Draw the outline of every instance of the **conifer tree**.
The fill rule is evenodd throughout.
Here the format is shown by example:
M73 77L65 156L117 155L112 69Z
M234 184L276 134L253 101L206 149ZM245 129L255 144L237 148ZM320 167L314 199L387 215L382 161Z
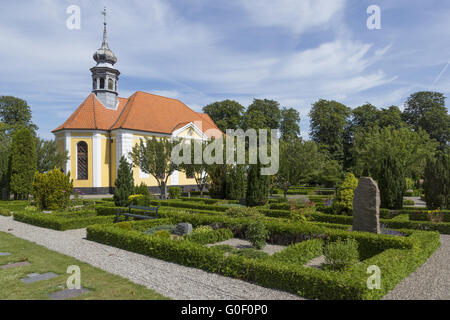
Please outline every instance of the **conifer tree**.
M32 184L36 168L36 155L35 138L31 130L25 127L22 127L14 132L11 145L9 160L8 176L9 178L9 189L14 195L14 199L28 199L29 194L31 194L33 190Z
M450 207L450 148L447 147L444 152L437 152L435 159L428 159L424 174L424 184L423 184L425 196L425 200L428 208L433 210L438 208L445 209L449 209Z
M120 160L117 177L115 181L114 199L115 205L123 207L128 205L128 200L129 196L133 194L134 190L134 180L133 176L132 167L128 162L124 155Z
M249 166L247 180L247 187L246 204L249 206L253 206L264 205L267 201L269 190L269 176L261 175L261 164L255 164Z
M236 165L228 168L226 180L226 198L230 200L238 200L245 199L246 194L245 175L245 165Z
M388 155L382 162L378 184L380 192L381 204L381 208L394 209L402 209L403 205L403 196L406 190L406 182L405 178L404 171L399 161L395 157Z

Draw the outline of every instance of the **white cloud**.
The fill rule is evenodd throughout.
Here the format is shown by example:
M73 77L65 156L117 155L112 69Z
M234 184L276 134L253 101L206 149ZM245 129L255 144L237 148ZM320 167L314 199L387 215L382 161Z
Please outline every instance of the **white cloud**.
M314 28L321 28L325 29L329 27L329 23L345 6L347 0L279 0L275 1L271 0L240 0L240 3L248 13L254 23L260 26L271 27L281 27L289 30L296 34L300 34L309 29Z

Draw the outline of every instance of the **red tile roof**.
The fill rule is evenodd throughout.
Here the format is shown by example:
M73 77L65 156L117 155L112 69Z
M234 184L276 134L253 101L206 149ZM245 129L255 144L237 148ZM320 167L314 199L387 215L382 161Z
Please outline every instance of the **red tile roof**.
M116 110L106 108L97 98L92 92L88 97L69 118L66 122L52 132L60 131L66 129L79 129L102 130L106 131L118 129L124 129L157 133L170 134L174 131L192 122L202 129L205 134L208 129L212 129L216 132L207 132L208 136L217 136L221 134L214 122L207 114L199 113L195 112L179 100L173 99L138 91L127 99L119 98L119 105Z

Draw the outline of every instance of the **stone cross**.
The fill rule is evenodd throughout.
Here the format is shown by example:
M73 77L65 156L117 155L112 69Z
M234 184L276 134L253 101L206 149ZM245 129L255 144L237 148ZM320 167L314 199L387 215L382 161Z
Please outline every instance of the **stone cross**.
M380 217L379 219L380 211L380 192L377 184L371 177L360 177L357 188L355 189L353 203L353 231L360 231L380 234Z

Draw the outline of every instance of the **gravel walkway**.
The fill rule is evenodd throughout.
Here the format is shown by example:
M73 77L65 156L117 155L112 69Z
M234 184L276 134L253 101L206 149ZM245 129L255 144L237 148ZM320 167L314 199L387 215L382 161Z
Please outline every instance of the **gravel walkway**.
M207 300L211 299L218 300L287 300L302 299L301 297L280 291L261 287L243 281L222 276L197 269L182 266L90 241L84 239L86 235L86 229L64 231L64 232L42 228L15 221L10 217L0 217L0 231L8 232L17 237L37 243L57 252L70 256L111 273L127 278L135 283L143 285L167 297L174 299L199 300Z
M401 282L390 292L384 296L383 300L450 300L450 235L441 235L441 247L429 258L427 262L408 277Z

